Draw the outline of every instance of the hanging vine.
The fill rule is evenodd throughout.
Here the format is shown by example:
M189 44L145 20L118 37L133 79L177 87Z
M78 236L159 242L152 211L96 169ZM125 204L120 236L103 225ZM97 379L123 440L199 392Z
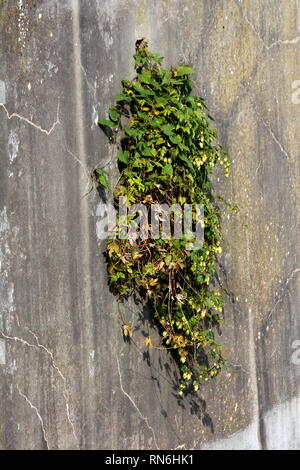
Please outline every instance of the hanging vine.
M142 203L149 208L153 204L201 204L204 208L204 242L201 249L187 251L185 235L180 238L136 240L112 238L107 245L109 283L120 296L127 296L135 289L147 300L161 333L163 347L174 350L180 364L181 378L179 389L180 396L191 387L197 392L200 383L216 376L225 364L222 349L215 339L214 328L221 323L224 297L223 288L215 287L216 261L221 252L221 198L215 197L209 175L217 165L224 166L225 176L229 175L230 160L220 145L216 144L217 131L213 128L203 98L191 95L192 87L190 76L194 71L188 66L181 66L167 70L162 67L162 57L149 51L146 40L138 41L134 57L137 76L132 80L122 80L123 90L116 98L116 105L109 110L109 118L98 121L102 127L110 127L114 134L120 136L121 151L118 155L120 177L113 192L116 209L121 195L126 198L128 205ZM97 169L95 173L100 184L109 188L104 169ZM123 324L123 331L126 336L132 335L130 325ZM122 223L129 226L133 218L127 217ZM153 347L152 340L148 337L147 344Z

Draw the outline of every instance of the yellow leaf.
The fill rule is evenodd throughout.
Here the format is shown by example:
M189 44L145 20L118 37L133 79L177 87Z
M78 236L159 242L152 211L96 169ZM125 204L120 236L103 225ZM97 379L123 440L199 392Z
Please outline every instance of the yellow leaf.
M132 334L132 326L129 322L128 324L124 323L125 324L122 324L123 335L126 337L131 336Z
M110 243L107 248L108 249L108 253L110 257L114 253L120 253L120 249L118 245L119 244L117 244L113 242L114 243Z
M151 348L155 347L154 346L151 336L148 336L144 341L147 346Z

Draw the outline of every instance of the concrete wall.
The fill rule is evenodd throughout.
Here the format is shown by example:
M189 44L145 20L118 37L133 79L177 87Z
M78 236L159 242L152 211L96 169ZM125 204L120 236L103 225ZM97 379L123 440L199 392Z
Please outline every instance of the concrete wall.
M0 68L0 271L0 447L6 449L109 449L300 448L299 340L300 336L299 304L299 158L300 98L299 93L300 1L290 0L0 0L1 55ZM195 69L195 90L206 99L220 133L220 140L234 160L231 179L215 181L219 190L240 207L240 215L224 219L225 236L222 277L232 295L225 308L225 324L221 337L229 362L228 370L214 382L203 387L199 395L178 401L175 389L177 370L170 354L155 350L149 351L142 345L143 333L153 329L141 307L132 301L118 312L117 303L108 289L105 265L96 231L101 200L96 190L83 197L89 186L88 173L100 162L107 165L112 182L118 173L111 149L96 124L98 117L103 116L120 88L120 79L133 76L132 57L135 40L144 36L149 39L151 48L165 55L167 64L190 63ZM141 340L129 345L123 341L119 315L136 326Z

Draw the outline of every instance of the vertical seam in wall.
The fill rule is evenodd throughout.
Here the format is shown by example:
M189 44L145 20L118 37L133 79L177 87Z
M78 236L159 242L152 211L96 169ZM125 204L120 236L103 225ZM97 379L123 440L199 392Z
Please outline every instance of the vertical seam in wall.
M72 12L73 45L74 47L74 73L75 117L77 141L77 149L79 160L87 166L86 142L85 138L84 113L82 86L81 59L80 15L80 0L70 0ZM83 177L83 172L78 172L79 184L79 188L80 194L78 195L79 203L78 209L80 217L79 221L80 227L80 235L81 271L83 275L82 292L84 295L83 300L84 310L81 314L80 320L84 321L85 318L91 318L92 314L90 311L92 307L91 298L91 294L90 257L89 216L88 197L82 197L86 189L86 181ZM84 338L85 332L82 327L81 333ZM80 353L82 355L82 347Z
M80 0L71 0L73 15L72 21L73 33L74 55L74 70L75 92L76 121L77 129L79 158L85 161L85 140L84 136L83 115L82 85L81 68L81 50L80 27Z
M254 418L257 423L257 435L258 441L260 445L260 449L263 449L265 446L264 427L263 418L261 414L259 399L259 387L257 375L256 347L255 343L254 330L254 319L252 309L248 309L249 335L249 357L250 375L251 385L253 396L254 406L253 408ZM247 234L247 266L250 267L249 244L249 237ZM247 280L250 284L251 280L248 272L247 271Z
M249 354L250 376L252 386L252 390L254 397L254 408L253 412L257 422L257 434L261 449L265 449L265 440L264 423L259 400L259 387L257 375L256 349L254 335L254 320L252 311L251 310L248 312L249 318Z

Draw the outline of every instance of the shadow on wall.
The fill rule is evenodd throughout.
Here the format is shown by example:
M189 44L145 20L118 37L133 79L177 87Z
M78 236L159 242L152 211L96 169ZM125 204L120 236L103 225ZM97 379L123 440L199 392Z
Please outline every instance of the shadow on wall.
M185 410L189 410L191 414L200 420L204 426L208 428L213 435L215 431L213 420L207 411L206 401L196 392L194 392L192 385L186 396L182 397L178 396L178 386L180 379L179 370L181 365L177 354L172 350L167 350L163 347L157 347L152 344L146 342L151 338L149 331L160 339L161 336L158 331L158 327L148 305L135 292L129 296L134 303L134 308L131 307L127 298L117 298L120 323L122 327L127 326L123 315L120 309L121 305L123 311L131 312L135 316L136 323L132 331L135 335L125 334L123 328L123 341L138 349L151 372L151 379L155 384L158 390L171 389L171 393L179 407ZM116 133L108 126L99 123L99 128L103 131L110 144L117 145ZM101 203L106 204L108 200L107 194L103 185L97 183L97 190ZM159 350L159 355L158 360L154 360L150 351ZM169 416L165 409L161 408L161 413L164 418L168 420ZM111 294L117 295L115 290L110 287ZM103 255L106 261L108 260L104 250ZM216 277L215 281L220 284L220 280ZM162 382L167 385L167 387L162 387ZM206 357L202 357L205 363ZM217 332L221 333L219 327ZM137 334L140 338L136 339Z
M167 350L163 347L158 349L156 346L145 346L145 341L149 336L149 330L159 338L158 329L157 325L151 313L150 308L138 295L134 294L130 297L133 299L136 308L132 308L126 299L119 301L123 307L122 309L130 312L136 316L136 323L133 329L134 337L127 336L123 335L123 340L139 350L142 354L143 359L151 372L151 379L155 383L158 390L167 389L172 389L171 393L176 401L178 406L185 410L189 410L191 414L199 419L205 427L209 428L211 433L214 434L214 424L211 417L207 411L206 401L191 389L187 395L183 398L178 395L178 384L180 378L178 372L180 365L177 355L171 350ZM159 356L156 361L150 351L159 350ZM169 417L166 410L161 409L162 416L167 419ZM138 334L143 341L134 338ZM123 317L119 318L123 323ZM167 383L167 387L162 385Z

